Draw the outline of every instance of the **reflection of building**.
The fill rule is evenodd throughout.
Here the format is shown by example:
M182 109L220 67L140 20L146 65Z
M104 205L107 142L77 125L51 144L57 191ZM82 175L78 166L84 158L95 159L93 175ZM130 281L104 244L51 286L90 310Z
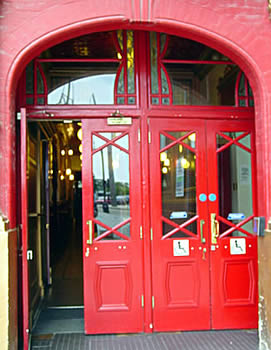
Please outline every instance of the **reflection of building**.
M270 346L271 298L270 294L269 227L265 237L258 238L259 256L252 223L255 216L270 217L270 110L270 45L266 45L270 32L267 4L255 0L222 2L208 1L159 2L151 1L115 2L110 0L105 7L103 2L60 2L52 6L50 1L34 4L12 0L0 4L2 29L0 88L0 164L3 174L0 178L0 242L1 288L0 293L1 347L15 349L18 341L24 339L26 349L39 306L53 281L50 268L68 248L78 246L88 269L84 276L95 276L93 255L88 251L97 247L97 260L104 263L102 233L106 239L106 258L115 261L129 261L131 268L104 270L99 277L113 275L117 283L102 282L107 300L98 300L105 314L111 304L123 306L120 315L108 323L117 326L127 309L132 310L131 323L125 318L126 331L144 332L174 330L215 328L214 312L219 309L225 328L235 328L239 325L225 322L228 316L219 298L222 294L228 310L235 308L236 318L247 313L246 323L238 322L240 327L251 327L261 323L260 340ZM172 265L172 242L180 239L180 249L188 246L201 254L195 255L199 279L186 278L185 289L171 276L192 276L193 266L184 270L186 256L176 256ZM83 233L72 230L77 227L73 218L81 215L81 210L75 204L81 192L73 183L80 182L83 161ZM126 281L131 281L122 288L131 298L115 301L107 292L124 282L127 271L132 274ZM132 292L145 297L144 310L131 308L128 300L136 300ZM85 296L87 313L97 327L102 321L87 302L95 298ZM245 238L247 255L230 253L232 236L241 248ZM202 305L202 297L212 300L201 314L195 306L190 314L189 305ZM83 278L89 283L96 280L83 277L82 264L77 264L81 280L74 284L83 288ZM224 290L209 289L224 273ZM108 213L103 211L99 202L100 191L110 207ZM83 148L76 134L81 127L83 123ZM233 262L239 261L238 269L232 278L228 277L235 266ZM259 262L259 299L258 294L257 259ZM260 305L259 321L256 315L258 300ZM27 131L24 127L25 117L29 121ZM206 322L203 326L195 323L199 320ZM234 283L241 288L232 291ZM163 284L168 290L160 292ZM168 312L160 315L160 308ZM181 309L185 317L176 313ZM116 292L113 297L123 296Z

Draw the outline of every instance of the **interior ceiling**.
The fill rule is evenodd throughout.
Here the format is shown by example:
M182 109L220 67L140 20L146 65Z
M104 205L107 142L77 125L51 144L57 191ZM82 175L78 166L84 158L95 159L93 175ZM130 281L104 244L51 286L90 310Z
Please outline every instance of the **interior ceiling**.
M41 129L45 135L48 139L58 139L61 147L67 147L72 148L75 154L79 153L78 149L81 142L78 138L77 136L77 132L80 128L81 126L77 123L79 122L72 122L70 123L62 122L43 121L38 123Z
M97 32L99 33L94 33L75 38L64 42L58 45L52 47L42 54L42 58L113 58L113 59L117 58L116 53L117 53L115 45L113 36L113 32Z

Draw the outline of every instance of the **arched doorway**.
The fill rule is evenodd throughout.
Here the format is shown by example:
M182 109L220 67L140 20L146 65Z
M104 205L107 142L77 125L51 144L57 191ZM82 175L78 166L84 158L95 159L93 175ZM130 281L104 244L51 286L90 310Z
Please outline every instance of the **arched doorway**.
M144 330L165 331L198 329L247 328L257 327L257 242L253 232L252 221L257 212L255 173L255 162L253 98L247 79L235 64L218 52L197 42L160 33L137 31L113 31L92 34L70 40L47 50L28 65L22 84L25 93L22 97L28 120L37 120L44 135L56 121L74 121L70 132L79 132L82 123L82 171L78 167L80 156L76 149L74 156L78 162L74 167L82 176L84 287L85 333L109 333L140 332ZM45 160L56 204L62 197L60 188L75 180L70 177L74 169L62 160L60 143L68 153L68 144L64 139L52 144L51 161ZM44 132L44 123L50 124ZM23 267L29 268L26 260Z

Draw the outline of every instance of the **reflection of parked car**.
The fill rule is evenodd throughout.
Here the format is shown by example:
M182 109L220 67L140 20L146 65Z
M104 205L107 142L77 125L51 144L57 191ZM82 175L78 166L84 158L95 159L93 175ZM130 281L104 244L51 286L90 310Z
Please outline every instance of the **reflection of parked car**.
M117 204L123 204L121 205L129 204L129 195L118 195L116 196Z

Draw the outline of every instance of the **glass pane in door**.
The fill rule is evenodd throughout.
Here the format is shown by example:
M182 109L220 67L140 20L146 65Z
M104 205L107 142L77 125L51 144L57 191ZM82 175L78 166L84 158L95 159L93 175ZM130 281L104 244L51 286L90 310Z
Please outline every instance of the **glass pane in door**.
M217 137L218 184L219 186L219 215L227 220L224 222L220 222L220 234L232 228L253 215L252 188L251 159L251 151L250 146L251 142L249 133L239 132L221 132ZM249 233L253 233L253 226L252 219L243 225L232 231L229 235L234 236L246 236L246 231Z
M94 199L95 234L95 236L99 236L103 235L102 239L127 239L130 235L130 208L129 203L130 187L129 164L129 154L122 146L115 144L107 144L101 149L93 154L93 177ZM105 137L110 141L120 136L118 134L106 135L104 132L101 136L106 143ZM93 137L93 148L97 147L97 135ZM118 142L127 147L126 135L123 142Z
M161 181L162 205L162 217L163 227L162 229L163 235L168 235L168 238L187 237L197 233L197 220L195 216L197 212L196 199L196 158L194 149L195 145L195 133L186 132L165 132L160 135L160 159ZM192 222L188 225L184 224L192 218Z

